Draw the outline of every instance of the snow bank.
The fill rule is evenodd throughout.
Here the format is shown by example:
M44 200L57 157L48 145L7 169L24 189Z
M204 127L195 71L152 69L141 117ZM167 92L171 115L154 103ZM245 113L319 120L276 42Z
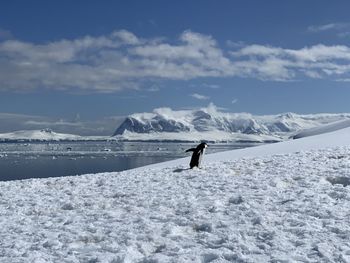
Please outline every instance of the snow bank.
M344 121L340 121L331 123L326 125L322 125L318 127L316 127L309 129L304 130L299 132L295 135L294 134L293 139L299 139L305 137L312 136L320 134L332 132L337 130L346 128L350 126L350 120L346 120Z
M264 146L215 154L206 156L203 169L187 170L189 158L117 173L95 174L62 178L35 179L10 182L0 182L0 260L4 262L198 262L350 262L350 173L350 127L335 132Z

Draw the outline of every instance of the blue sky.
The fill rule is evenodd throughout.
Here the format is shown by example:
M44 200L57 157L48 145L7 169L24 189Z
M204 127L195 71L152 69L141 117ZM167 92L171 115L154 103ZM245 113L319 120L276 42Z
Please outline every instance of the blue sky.
M52 118L74 119L78 113L82 119L99 119L109 116L122 116L135 112L148 112L158 107L169 107L176 109L205 106L212 102L219 107L231 112L249 112L255 114L271 114L283 112L311 113L328 112L349 112L350 85L350 36L349 1L234 1L66 1L37 1L2 0L0 4L0 113L8 113L47 116Z

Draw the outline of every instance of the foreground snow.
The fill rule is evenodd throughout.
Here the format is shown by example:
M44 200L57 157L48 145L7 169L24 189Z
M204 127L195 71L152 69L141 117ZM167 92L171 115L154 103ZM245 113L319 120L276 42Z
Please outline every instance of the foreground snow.
M65 178L57 178L1 183L0 259L4 262L226 262L230 261L239 262L295 261L308 262L350 262L350 189L335 182L346 182L349 175L350 147L339 148L240 160L210 163L202 170L183 170L183 166L160 169L93 175Z
M38 179L0 183L0 262L350 262L350 190L349 185L350 149L349 128L330 133L276 144L206 156L203 169L187 170L188 158L118 173L110 173L61 178Z

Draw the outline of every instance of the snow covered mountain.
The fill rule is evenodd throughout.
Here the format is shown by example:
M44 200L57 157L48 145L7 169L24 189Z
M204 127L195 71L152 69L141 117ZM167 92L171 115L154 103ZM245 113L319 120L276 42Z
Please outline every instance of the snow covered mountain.
M79 141L94 140L105 139L108 137L97 137L93 136L85 137L77 135L70 134L56 133L49 129L44 129L40 130L29 130L17 131L9 133L4 133L0 134L0 141L6 142L7 141Z
M326 114L300 115L292 113L287 113L276 115L255 116L248 113L231 113L221 112L211 103L207 108L203 108L198 110L185 110L175 111L169 108L159 108L154 110L153 113L139 113L128 116L122 124L115 131L114 136L125 139L145 139L143 140L158 139L192 140L196 138L211 140L249 140L256 141L279 140L284 137L288 137L300 130L307 129L334 122L350 118L350 114Z

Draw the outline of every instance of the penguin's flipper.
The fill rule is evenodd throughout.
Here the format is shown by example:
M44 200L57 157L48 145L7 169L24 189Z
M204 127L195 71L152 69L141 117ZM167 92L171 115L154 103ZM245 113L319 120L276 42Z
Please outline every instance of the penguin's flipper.
M197 148L192 148L185 151L186 152L195 151L196 149Z

